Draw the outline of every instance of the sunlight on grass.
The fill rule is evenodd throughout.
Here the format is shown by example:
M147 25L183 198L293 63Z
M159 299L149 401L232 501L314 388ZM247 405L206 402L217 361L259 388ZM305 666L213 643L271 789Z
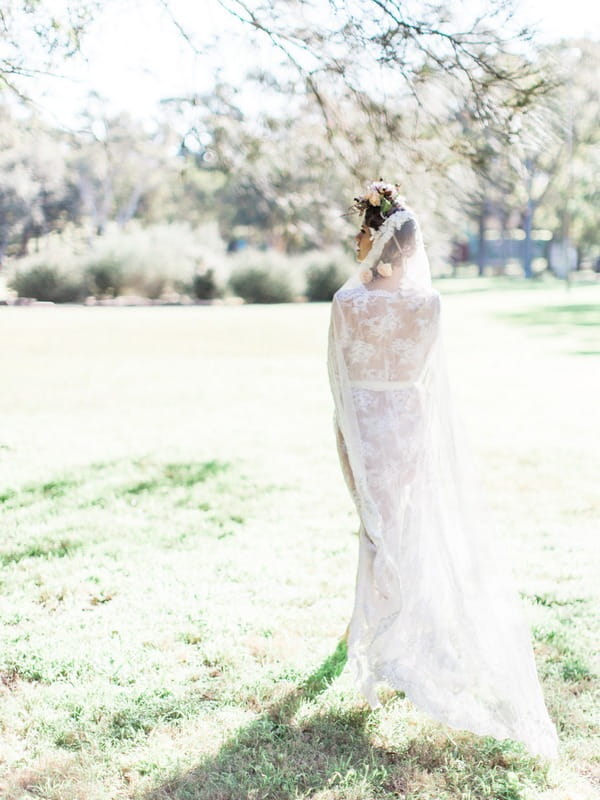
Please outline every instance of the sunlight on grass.
M107 800L241 800L247 798L342 800L593 800L599 793L598 676L597 492L600 376L595 355L598 333L596 287L573 288L569 295L544 286L521 291L512 284L498 292L452 291L445 299L446 343L453 385L479 463L484 488L533 628L535 650L548 704L562 739L562 760L551 768L528 756L521 746L451 730L426 719L400 692L384 691L385 707L371 713L349 681L342 635L352 607L358 524L336 461L326 369L327 305L136 309L8 308L0 316L0 338L4 366L0 410L1 619L0 674L0 795L7 800Z

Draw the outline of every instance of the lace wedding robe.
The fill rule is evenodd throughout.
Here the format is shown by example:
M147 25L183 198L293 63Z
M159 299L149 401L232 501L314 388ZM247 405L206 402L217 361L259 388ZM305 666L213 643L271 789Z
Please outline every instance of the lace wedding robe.
M556 757L558 736L548 716L537 675L529 632L508 574L504 574L490 549L489 533L477 506L477 483L470 473L453 416L440 335L441 296L430 287L429 270L421 243L413 264L406 267L405 277L421 275L421 280L405 280L396 291L383 290L351 280L337 292L332 302L328 357L329 375L335 406L335 426L341 465L360 518L359 555L354 608L349 628L348 661L357 684L373 709L379 705L375 684L381 681L403 692L418 707L448 725L484 735L521 740L533 754Z

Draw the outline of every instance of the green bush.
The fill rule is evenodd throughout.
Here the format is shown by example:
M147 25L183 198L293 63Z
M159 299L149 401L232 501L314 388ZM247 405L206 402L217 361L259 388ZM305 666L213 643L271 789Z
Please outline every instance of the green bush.
M110 255L92 261L88 263L85 269L85 277L88 293L96 296L109 295L114 297L119 295L124 285L124 278L122 266L118 259Z
M216 281L213 269L209 269L202 273L197 273L194 277L192 283L192 291L194 296L198 299L207 300L211 300L217 297L221 296L222 292Z
M330 263L322 266L313 265L307 270L306 291L306 297L310 302L330 301L337 290L344 282L345 276L340 268L334 261Z
M192 284L198 264L205 262L205 257L214 257L219 251L208 232L192 230L189 225L174 223L143 227L131 224L126 230L116 229L109 230L105 235L94 240L91 248L82 254L81 262L84 273L93 275L117 295L134 294L155 299L174 291L192 292Z
M10 281L10 285L20 297L34 298L41 301L48 301L59 303L80 302L85 295L85 286L81 280L64 273L58 267L42 265L35 265L28 269L17 272Z
M234 293L249 303L281 303L290 302L293 297L293 291L290 282L285 274L278 274L263 268L251 267L236 271L230 276L229 286Z

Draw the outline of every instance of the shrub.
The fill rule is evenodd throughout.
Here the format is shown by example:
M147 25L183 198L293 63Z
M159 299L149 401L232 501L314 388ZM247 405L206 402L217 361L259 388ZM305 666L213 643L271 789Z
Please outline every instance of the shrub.
M285 274L278 274L263 268L251 267L236 271L230 276L229 285L234 293L249 303L279 303L290 302L293 297L293 291L289 280Z
M344 283L345 275L335 262L331 262L322 266L315 265L310 267L307 272L306 289L306 295L308 300L312 302L331 301L333 295L338 288Z
M85 287L82 281L61 271L57 266L35 265L28 269L17 272L10 281L10 286L16 291L19 296L34 298L41 301L48 301L59 303L80 302L85 295Z
M194 277L192 283L192 291L196 299L211 300L222 295L220 287L216 283L213 269L209 269L202 273L197 273Z
M218 245L213 245L209 232L192 230L188 224L174 223L143 227L131 224L126 230L113 229L93 241L91 250L83 254L83 268L85 273L95 275L115 290L115 294L127 294L132 293L151 298L158 298L165 293L175 291L190 291L198 263L203 262L206 256L215 257L219 251Z
M107 295L116 296L120 294L124 284L123 270L121 265L117 258L113 256L108 255L106 256L89 262L85 270L85 277L88 293L96 296L101 295Z

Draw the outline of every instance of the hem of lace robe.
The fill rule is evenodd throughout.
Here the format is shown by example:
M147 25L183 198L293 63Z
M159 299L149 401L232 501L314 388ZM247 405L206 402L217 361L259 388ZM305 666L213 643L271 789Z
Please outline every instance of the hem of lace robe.
M405 682L402 687L396 685L394 679L383 674L376 676L372 673L361 676L362 669L359 664L359 659L349 656L348 665L360 692L367 701L372 711L382 707L377 692L377 685L386 685L397 691L402 691L408 700L420 711L424 713L432 719L458 731L467 731L483 737L489 736L499 741L506 740L516 741L524 745L530 754L534 756L540 756L552 760L558 758L558 750L560 742L555 726L548 717L548 723L538 723L546 728L546 732L540 736L519 735L517 731L509 731L505 726L490 724L462 724L453 718L453 715L429 710L426 703L418 700L419 692Z

